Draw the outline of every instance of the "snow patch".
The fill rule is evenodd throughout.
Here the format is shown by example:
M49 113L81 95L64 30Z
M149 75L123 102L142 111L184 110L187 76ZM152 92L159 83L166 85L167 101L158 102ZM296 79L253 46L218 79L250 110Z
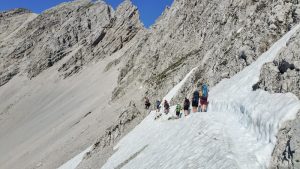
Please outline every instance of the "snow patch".
M184 79L180 81L177 85L173 87L163 99L163 100L167 100L169 103L173 97L176 96L177 93L185 83L190 76L192 74L193 74L196 69L197 68L193 68L184 78Z
M241 34L241 32L244 28L243 27L237 30L238 35L240 32Z
M92 150L92 146L89 147L79 154L64 164L57 169L76 169L76 168L80 163L84 157L86 153L90 152Z

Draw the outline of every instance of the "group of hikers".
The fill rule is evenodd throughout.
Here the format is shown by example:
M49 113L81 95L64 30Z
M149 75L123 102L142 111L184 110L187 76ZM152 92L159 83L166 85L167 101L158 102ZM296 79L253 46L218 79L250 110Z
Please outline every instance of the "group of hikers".
M206 84L202 84L199 90L194 91L193 96L192 94L191 102L186 96L183 103L183 106L180 105L182 104L177 104L176 107L176 114L177 118L181 118L182 114L182 109L185 116L188 116L190 113L190 106L192 106L192 111L193 113L200 112L207 112L208 100L208 88ZM164 100L163 104L164 108L164 113L167 114L170 112L170 105L167 100ZM148 110L150 108L151 104L149 100L149 98L145 97L145 108ZM156 112L159 113L160 113L161 105L161 101L157 100L156 103ZM160 116L162 114L158 115Z

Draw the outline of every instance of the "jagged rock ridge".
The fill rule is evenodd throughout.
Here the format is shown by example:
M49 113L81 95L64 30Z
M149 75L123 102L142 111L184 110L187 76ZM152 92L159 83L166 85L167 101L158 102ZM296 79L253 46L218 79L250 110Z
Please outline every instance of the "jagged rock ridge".
M65 63L57 70L65 77L77 72L84 65L94 60L98 60L105 57L109 56L119 50L129 42L140 30L144 29L139 19L137 8L132 5L129 1L124 2L116 11L102 1L96 2L92 2L85 0L80 1L75 1L71 3L65 3L46 11L29 22L24 22L20 29L15 35L6 40L6 39L0 41L2 49L0 54L2 66L1 71L1 85L5 84L15 75L20 72L26 73L29 78L33 78L39 74L44 70L50 67L70 53L72 51L77 50L71 58L66 59ZM14 21L22 14L29 11L24 11L13 15L7 14L5 18L15 16ZM5 29L14 30L14 25L10 25ZM0 35L5 36L4 32ZM20 22L26 20L22 19Z

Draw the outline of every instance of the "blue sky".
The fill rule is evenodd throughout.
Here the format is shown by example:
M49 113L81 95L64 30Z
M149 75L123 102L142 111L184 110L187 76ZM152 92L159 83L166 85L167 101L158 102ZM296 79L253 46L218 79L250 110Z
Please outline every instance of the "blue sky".
M161 14L164 10L166 6L171 6L173 0L132 0L132 1L139 9L141 19L145 26L148 27L154 23L155 21ZM7 10L15 8L20 8L20 7L29 9L34 12L36 13L40 13L45 10L59 4L59 3L69 1L71 0L0 0L0 11ZM114 8L115 8L124 0L104 0Z

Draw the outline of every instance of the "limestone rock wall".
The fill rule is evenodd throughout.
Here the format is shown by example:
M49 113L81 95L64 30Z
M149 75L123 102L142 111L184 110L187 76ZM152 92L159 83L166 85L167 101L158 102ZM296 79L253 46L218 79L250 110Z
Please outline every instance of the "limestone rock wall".
M149 95L158 99L165 95L169 89L179 82L193 67L198 67L198 70L189 84L187 84L188 91L195 88L194 84L205 82L212 87L221 80L225 78L229 78L254 61L285 33L292 27L300 21L300 7L298 1L289 0L269 1L238 1L224 0L226 1L175 0L171 7L167 8L163 14L151 28L139 38L136 38L136 45L132 46L127 52L124 66L121 70L119 77L119 86L115 89L114 97L121 97L129 88L143 88L145 95ZM179 100L182 100L184 96L182 94Z

